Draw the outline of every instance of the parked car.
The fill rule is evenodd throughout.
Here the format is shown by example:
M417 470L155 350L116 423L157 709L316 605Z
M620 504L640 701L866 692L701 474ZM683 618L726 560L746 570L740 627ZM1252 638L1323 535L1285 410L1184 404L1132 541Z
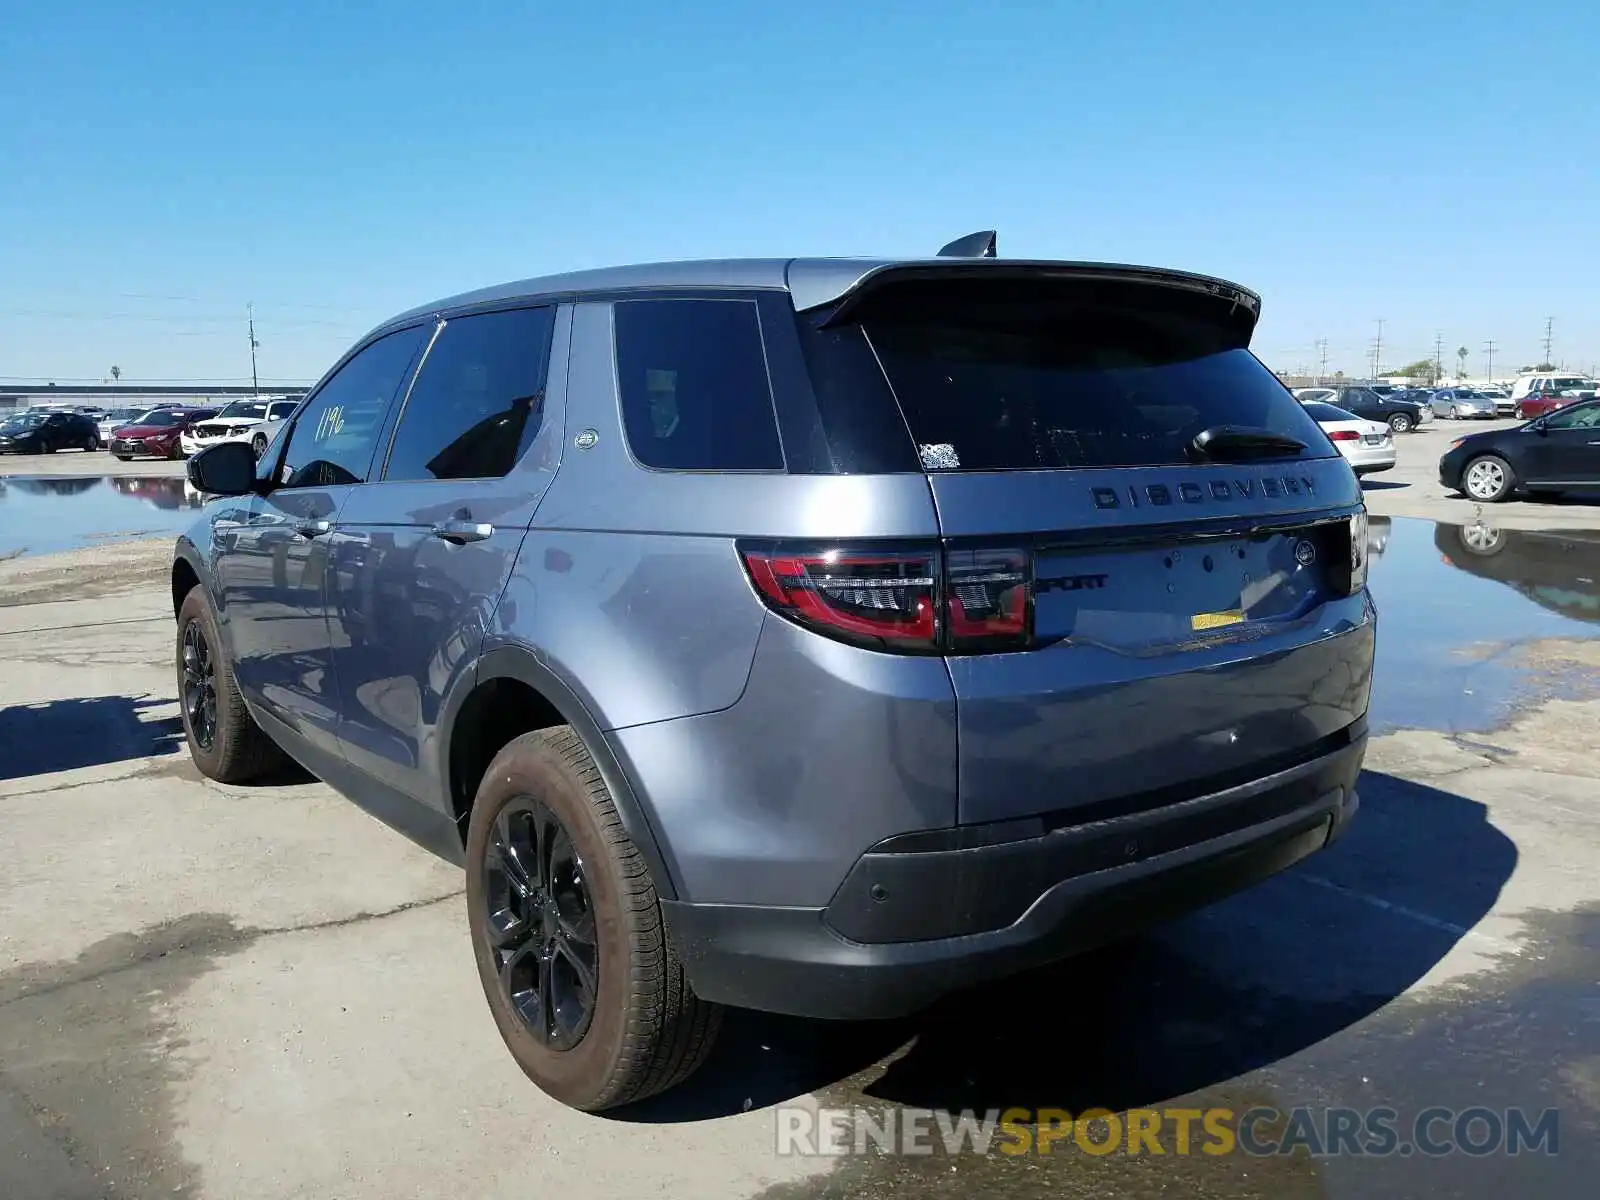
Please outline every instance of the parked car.
M217 498L178 544L172 574L181 716L192 759L209 778L239 783L271 767L282 749L347 796L466 869L468 924L487 1005L511 1054L536 1085L573 1107L602 1110L672 1086L706 1058L727 1004L814 1017L871 1018L911 1013L962 986L1061 958L1270 875L1339 837L1356 809L1376 630L1365 582L1368 529L1358 481L1325 435L1249 349L1260 300L1236 285L1175 271L969 257L958 242L934 260L783 259L625 267L522 282L426 305L382 324L325 375L260 460L236 441L204 449L187 466L197 491Z
M99 446L98 430L93 420L76 413L58 410L49 411L25 410L0 421L0 453L46 454L65 449L97 450Z
M181 434L192 425L216 415L216 409L161 408L149 411L135 418L132 424L118 428L110 445L111 453L121 461L128 461L136 457L179 459L185 457L180 441Z
M1295 389L1292 393L1296 399L1303 403L1318 402L1327 402L1337 394L1335 389L1319 387Z
M130 424L149 409L142 408L124 408L107 411L97 422L99 439L102 445L108 446L113 439L118 428Z
M1442 486L1488 504L1507 500L1520 490L1537 499L1570 492L1591 493L1600 489L1600 401L1578 401L1516 427L1475 434L1454 440L1440 460L1439 476Z
M1389 399L1366 387L1344 387L1339 389L1336 397L1328 402L1367 420L1383 423L1395 434L1405 433L1432 419L1431 407L1411 401Z
M227 405L213 417L194 423L180 435L180 449L185 456L192 455L209 446L225 440L235 440L249 444L258 456L263 452L280 422L291 415L299 401L288 399L238 400Z
M1335 405L1313 402L1305 404L1305 409L1321 427L1358 476L1390 470L1395 466L1397 457L1393 438L1387 424L1365 420Z
M1497 414L1496 404L1494 400L1470 388L1447 388L1435 392L1431 399L1431 407L1435 416L1451 419L1493 419Z
M1477 388L1480 395L1494 401L1498 417L1507 417L1515 415L1516 403L1512 398L1508 390L1498 387Z
M1552 385L1526 392L1515 404L1515 415L1520 419L1527 420L1548 414L1576 402L1582 395L1576 389L1558 390Z

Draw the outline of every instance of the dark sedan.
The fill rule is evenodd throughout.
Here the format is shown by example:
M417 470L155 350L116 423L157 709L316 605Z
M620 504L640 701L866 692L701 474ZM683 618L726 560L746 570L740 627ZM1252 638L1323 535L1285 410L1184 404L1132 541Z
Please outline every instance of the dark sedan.
M1368 387L1342 387L1328 402L1367 420L1385 424L1396 434L1408 432L1432 417L1431 407L1417 402L1395 399Z
M216 415L216 409L159 409L145 413L130 424L116 429L110 447L112 454L123 462L139 456L176 459L184 457L180 443L180 435L193 424Z
M47 454L63 449L97 450L100 444L97 424L91 419L78 413L59 411L24 411L0 421L0 453Z
M1440 484L1475 501L1490 503L1505 501L1520 489L1534 499L1570 492L1600 493L1600 401L1579 401L1519 426L1465 436L1454 440L1439 462Z

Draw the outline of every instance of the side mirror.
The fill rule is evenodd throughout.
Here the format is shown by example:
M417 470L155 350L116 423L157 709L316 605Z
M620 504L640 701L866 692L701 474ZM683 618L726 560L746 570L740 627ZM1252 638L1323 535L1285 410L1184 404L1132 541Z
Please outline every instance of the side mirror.
M240 496L255 492L257 461L250 444L242 442L223 442L202 450L187 461L186 470L188 481L202 493L218 496Z

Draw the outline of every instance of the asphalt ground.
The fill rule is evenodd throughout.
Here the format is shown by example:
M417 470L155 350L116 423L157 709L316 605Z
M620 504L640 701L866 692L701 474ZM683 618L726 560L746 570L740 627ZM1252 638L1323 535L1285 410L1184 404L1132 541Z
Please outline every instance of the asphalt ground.
M1544 636L1532 643L1514 613L1492 635L1517 646L1530 684L1524 702L1491 729L1401 728L1373 739L1361 784L1362 811L1345 840L1278 878L1137 939L1054 969L960 995L911 1021L843 1026L734 1013L713 1061L682 1090L611 1118L576 1114L545 1099L502 1051L473 972L460 875L304 775L240 789L204 781L188 762L178 721L165 541L136 541L0 564L0 1198L153 1197L678 1197L1205 1197L1592 1196L1600 1142L1600 698L1582 688L1537 688L1539 677L1599 678L1598 641ZM944 1119L1016 1108L1025 1152L951 1153L934 1133L932 1153L810 1155L819 1107ZM1457 426L1443 422L1401 439L1402 466L1368 488L1373 512L1465 523L1477 506L1430 493L1428 471ZM1508 526L1600 528L1600 506L1501 505L1490 515ZM1397 1130L1393 1147L1336 1137L1340 1116ZM1063 1121L1096 1108L1117 1118L1086 1123L1083 1144ZM1538 1136L1511 1155L1506 1133L1517 1120ZM1447 604L1449 596L1393 596L1379 606ZM1396 537L1380 565L1388 572L1412 542ZM1592 557L1572 568L1600 578ZM1153 1133L1128 1145L1136 1121Z

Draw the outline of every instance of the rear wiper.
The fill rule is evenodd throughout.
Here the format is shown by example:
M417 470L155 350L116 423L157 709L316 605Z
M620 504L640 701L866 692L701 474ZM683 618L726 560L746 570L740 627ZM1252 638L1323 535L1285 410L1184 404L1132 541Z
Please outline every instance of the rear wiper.
M1190 452L1196 458L1215 461L1238 461L1260 458L1269 458L1297 454L1306 449L1306 444L1297 439L1270 429L1230 425L1219 425L1205 429L1195 436L1190 445Z

